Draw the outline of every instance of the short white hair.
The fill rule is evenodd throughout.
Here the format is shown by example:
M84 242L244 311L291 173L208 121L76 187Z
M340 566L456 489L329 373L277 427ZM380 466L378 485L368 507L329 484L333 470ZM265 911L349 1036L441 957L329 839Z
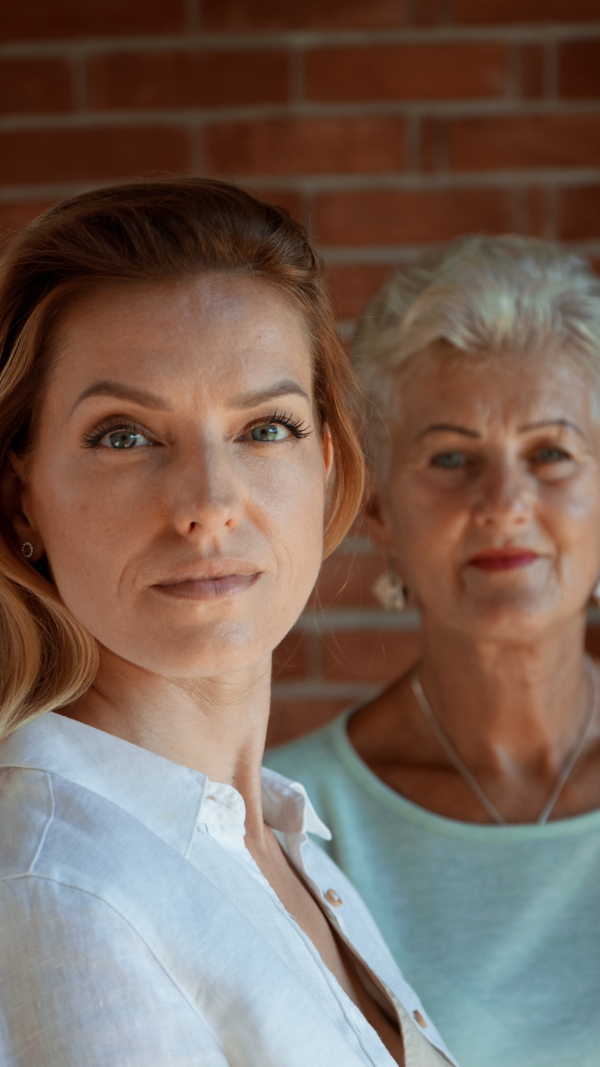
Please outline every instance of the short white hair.
M566 355L581 354L600 372L600 282L583 257L568 253L553 242L513 235L494 237L476 235L463 237L423 255L395 274L368 306L357 327L353 348L354 362L367 394L385 418L394 380L409 362L441 342L458 352L486 354L556 351Z

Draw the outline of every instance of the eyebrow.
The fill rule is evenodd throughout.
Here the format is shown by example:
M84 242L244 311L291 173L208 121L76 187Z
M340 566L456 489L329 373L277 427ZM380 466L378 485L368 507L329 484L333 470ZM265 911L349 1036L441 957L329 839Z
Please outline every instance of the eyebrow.
M171 410L170 405L162 398L152 392L131 387L112 380L97 380L85 389L76 400L71 410L71 415L84 400L96 396L108 396L131 402L143 407L156 410Z
M550 426L557 426L571 429L583 437L585 436L582 430L575 424L569 420L564 418L555 418L524 425L518 428L518 432L523 433ZM450 432L476 439L482 435L464 427L452 424L435 424L426 428L417 436L416 441L431 433L440 432Z
M525 425L519 428L519 432L527 432L532 430L539 429L549 426L557 426L571 429L583 437L585 436L582 430L575 424L569 420L564 418L557 418L555 419L545 420L538 422Z
M149 391L137 389L112 380L96 380L80 394L72 408L70 415L86 399L96 396L108 396L131 402L148 409L169 411L173 410L165 399ZM268 400L291 394L300 395L310 403L310 398L304 389L296 382L290 379L284 379L263 390L240 394L232 398L228 406L234 409L241 409L255 407Z
M310 404L310 398L306 392L298 383L291 379L284 379L271 386L262 390L240 394L232 398L229 406L237 409L250 408L255 407L268 400L287 395L298 395L306 399Z
M451 432L463 435L472 438L478 438L482 435L476 432L463 427L452 424L434 424L426 428L418 434L415 440L420 440L427 435L431 433L446 432Z

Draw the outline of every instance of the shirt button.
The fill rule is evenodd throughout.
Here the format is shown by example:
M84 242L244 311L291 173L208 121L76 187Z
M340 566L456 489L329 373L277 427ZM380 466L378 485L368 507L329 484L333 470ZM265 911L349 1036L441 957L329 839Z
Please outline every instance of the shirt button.
M334 907L340 907L343 903L342 899L337 892L333 888L329 888L324 894L326 900Z
M413 1010L413 1015L416 1021L420 1027L424 1029L427 1028L427 1023L420 1012L417 1009Z

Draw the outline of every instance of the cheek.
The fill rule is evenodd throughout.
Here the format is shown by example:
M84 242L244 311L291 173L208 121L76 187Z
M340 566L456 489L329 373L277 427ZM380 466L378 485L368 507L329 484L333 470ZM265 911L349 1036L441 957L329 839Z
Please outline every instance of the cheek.
M73 471L57 464L47 469L40 468L32 482L31 493L32 507L59 592L67 602L97 592L104 594L110 589L114 592L120 570L140 539L140 530L148 537L152 532L152 500L134 484L105 484L105 479L96 477L92 471Z
M268 472L261 472L260 478L255 479L247 498L247 515L273 545L282 562L288 561L292 566L294 578L299 577L304 571L318 569L322 556L325 499L325 479L323 461L319 454L311 460L295 464L275 463Z
M547 528L557 547L558 552L571 561L571 568L582 570L591 569L594 573L600 565L600 481L594 477L580 479L574 484L549 488L544 491L542 500L543 516Z
M397 551L400 560L411 566L427 559L439 558L447 560L453 547L461 537L468 522L468 510L465 494L457 487L442 491L430 485L418 475L414 476L407 472L393 480L390 485L390 501L388 510L391 517Z

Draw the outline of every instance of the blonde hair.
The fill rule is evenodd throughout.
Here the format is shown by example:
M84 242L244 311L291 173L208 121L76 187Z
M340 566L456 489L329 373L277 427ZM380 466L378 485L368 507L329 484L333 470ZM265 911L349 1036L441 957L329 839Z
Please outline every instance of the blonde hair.
M323 280L323 266L310 245L304 229L283 209L263 202L227 183L196 178L121 185L89 192L56 205L18 234L5 254L0 272L0 479L7 471L11 452L26 456L34 446L38 415L51 362L53 331L74 298L109 284L142 284L193 277L208 271L242 273L267 282L299 308L311 338L315 403L320 430L327 426L333 442L334 465L328 493L324 535L324 554L330 553L346 533L361 505L365 466L357 432L356 401L359 388L337 332ZM0 736L43 712L66 706L85 692L96 674L99 655L95 641L65 608L45 566L29 566L19 551L5 515L0 524Z
M377 411L385 418L390 412L393 382L412 361L438 345L452 351L485 355L507 352L518 354L550 350L583 356L600 372L600 282L583 258L567 253L552 242L506 234L498 237L464 236L439 249L424 254L390 279L368 306L357 327L353 348L353 359L360 378Z

